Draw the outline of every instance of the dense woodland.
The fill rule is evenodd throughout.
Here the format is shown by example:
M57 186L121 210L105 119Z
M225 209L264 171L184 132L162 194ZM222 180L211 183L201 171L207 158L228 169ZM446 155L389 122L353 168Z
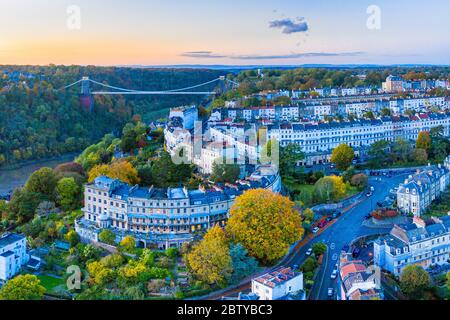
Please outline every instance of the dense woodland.
M71 152L77 152L98 141L106 134L111 133L119 137L123 126L138 114L144 123L166 116L169 107L193 103L207 105L204 96L95 96L93 110L83 107L80 101L80 86L75 86L67 90L56 90L85 76L97 81L116 86L141 90L165 90L185 87L208 81L228 72L224 71L199 69L162 69L79 66L0 66L0 166L24 161L51 157ZM255 70L248 70L235 75L227 75L240 83L238 89L229 91L213 102L212 107L223 106L225 100L248 95L262 90L295 89L305 90L317 87L381 86L381 82L390 74L402 75L406 79L423 79L448 78L450 67L432 67L398 68L303 68L288 70L262 70L264 77L260 78ZM210 88L206 87L201 90L215 89L212 83ZM365 79L359 76L366 75ZM101 89L94 86L92 89Z
M79 97L80 86L75 86L67 90L56 90L87 76L97 81L116 86L141 90L165 90L186 87L211 80L224 73L220 71L206 70L116 68L112 67L48 66L44 67L32 66L0 66L0 166L24 161L51 157L66 153L78 151L99 140L107 133L119 134L123 126L135 115L139 114L145 122L156 120L165 115L170 107L193 103L200 104L205 97L199 96L124 96L95 96L93 111L82 107Z

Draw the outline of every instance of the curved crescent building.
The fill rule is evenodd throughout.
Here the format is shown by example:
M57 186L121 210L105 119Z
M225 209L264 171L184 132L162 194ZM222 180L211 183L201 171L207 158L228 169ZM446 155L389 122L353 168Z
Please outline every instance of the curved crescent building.
M184 188L174 188L162 189L131 186L120 181L103 176L97 178L93 183L85 185L85 199L84 216L76 221L75 228L81 239L86 242L98 242L101 231L107 229L113 231L116 236L116 242L129 235L135 237L138 247L156 247L160 249L166 249L172 247L179 247L185 242L190 242L198 235L216 225L224 226L229 216L229 211L237 196L249 189L263 188L277 192L281 192L282 186L281 179L277 170L269 166L259 166L249 178L239 181L233 185L215 186L211 189L188 190Z

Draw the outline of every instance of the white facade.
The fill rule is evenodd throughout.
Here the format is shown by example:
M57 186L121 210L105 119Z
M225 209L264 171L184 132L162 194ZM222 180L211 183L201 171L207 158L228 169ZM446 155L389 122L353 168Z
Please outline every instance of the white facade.
M299 292L303 290L303 274L295 272L290 268L281 267L277 270L252 280L252 293L257 295L260 300L278 300L290 294Z
M324 118L322 117L328 116L332 114L332 109L331 105L314 105L314 115L319 118Z
M16 234L5 234L0 239L0 280L5 281L10 279L20 272L21 267L25 265L29 260L29 256L26 250L26 239L24 236Z
M194 125L197 120L198 122L198 110L196 106L187 106L189 107L184 107L172 108L170 111L169 115L169 119L178 118L182 120L182 124L184 129L191 130L194 128Z
M422 266L425 270L435 265L444 265L449 263L450 255L450 216L440 218L435 218L435 224L427 225L421 219L415 218L414 224L395 226L388 236L384 236L375 241L374 246L374 263L381 268L389 271L397 276L401 275L404 268L409 265L417 265Z
M170 247L181 247L182 244L193 240L193 231L205 231L216 225L224 226L236 197L240 195L251 187L262 188L279 193L282 187L281 178L275 169L261 166L246 180L237 181L236 184L219 187L215 186L208 190L201 188L197 190L189 190L185 188L174 188L158 189L153 187L147 188L136 186L130 186L118 180L114 180L107 177L99 177L92 183L85 186L85 197L84 217L76 221L75 229L83 241L99 242L99 235L102 230L108 229L114 232L117 242L127 235L132 235L140 246L156 245L159 249L166 249Z
M444 193L450 184L450 155L443 165L439 165L436 167L430 167L419 173L412 175L401 184L397 192L397 203L399 210L406 214L411 213L419 217L426 212L429 206Z

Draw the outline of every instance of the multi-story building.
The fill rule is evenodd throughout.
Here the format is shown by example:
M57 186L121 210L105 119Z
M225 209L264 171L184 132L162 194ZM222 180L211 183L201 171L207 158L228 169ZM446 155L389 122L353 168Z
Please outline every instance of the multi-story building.
M339 263L338 284L339 290L337 294L338 300L383 300L383 294L381 290L379 279L376 279L376 274L367 267L363 261L359 260L352 260L351 254L342 252Z
M434 265L443 265L449 263L450 255L450 216L439 218L433 218L432 224L427 224L419 218L415 217L413 223L402 225L395 225L388 236L383 236L376 240L374 244L374 263L381 268L390 272L397 276L401 275L404 268L409 265L421 265L425 270Z
M387 77L386 82L383 82L382 86L384 91L389 93L393 93L402 92L404 89L404 82L402 78L397 76L396 76L391 75Z
M169 118L171 121L178 120L183 128L189 130L190 130L194 129L194 125L197 120L198 122L198 110L196 106L186 106L182 107L174 108L171 109L169 114Z
M281 192L281 179L276 169L266 166L261 166L249 177L245 180L239 181L234 185L217 186L208 190L201 188L197 190L188 190L184 188L178 188L158 189L153 187L147 188L136 186L130 186L118 180L111 179L107 177L99 177L92 183L85 185L85 198L84 217L76 221L76 231L84 241L98 242L100 231L107 229L112 230L116 235L117 242L127 235L135 236L138 246L142 247L153 246L163 249L171 247L179 247L185 242L193 241L195 231L205 231L218 224L223 226L228 218L229 211L234 202L236 197L251 188L260 188L269 189L275 192Z
M26 249L26 239L23 235L15 234L9 234L9 233L0 237L0 281L6 281L10 279L19 273L22 267L27 264L29 260L29 256Z
M397 205L400 211L404 213L411 213L419 217L426 212L431 203L440 197L450 184L450 155L443 164L445 165L430 166L424 170L408 177L403 184L400 185L397 194Z
M260 300L275 300L288 299L288 295L296 295L300 294L304 301L305 296L303 290L303 274L292 270L290 267L280 267L269 273L263 275L252 280L252 294L257 295Z
M374 142L382 140L390 141L394 141L399 137L409 140L416 140L420 131L428 131L432 128L440 126L444 127L444 136L450 136L450 114L441 113L437 114L431 113L410 117L401 116L389 117L384 117L374 120L359 120L343 122L299 123L280 124L268 125L267 140L274 139L278 141L282 147L292 143L298 144L307 155L315 155L306 160L309 164L315 164L327 162L331 155L332 150L341 144L345 143L354 148L358 155L361 151L370 147Z
M425 111L431 107L436 107L442 109L446 108L446 102L445 97L424 97L420 98L399 100L400 112L403 113L407 110L413 110L417 112Z

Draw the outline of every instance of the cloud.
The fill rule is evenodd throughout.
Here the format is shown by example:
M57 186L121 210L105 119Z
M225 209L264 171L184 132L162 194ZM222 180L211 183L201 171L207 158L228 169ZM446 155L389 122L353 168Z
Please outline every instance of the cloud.
M195 58L207 58L212 59L221 58L225 58L228 56L217 54L212 53L214 52L208 51L192 51L188 52L185 52L181 54L181 56Z
M181 54L181 56L195 58L227 58L235 60L266 60L289 59L295 59L313 57L334 57L345 56L349 57L354 56L359 56L365 54L364 52L341 52L337 53L331 52L316 52L298 53L294 53L267 55L259 55L255 54L243 55L233 55L217 54L210 51L195 51L193 52L186 52Z
M310 57L325 57L348 56L356 56L364 54L363 52L347 52L339 53L315 52L310 53L295 53L275 55L242 55L229 57L233 59L244 60L266 60L287 59L294 59Z
M275 20L269 22L269 27L271 28L275 28L282 29L282 33L284 34L288 34L304 32L308 31L309 28L307 22L303 20L305 19L303 18L297 18L296 20L285 18L287 19Z

